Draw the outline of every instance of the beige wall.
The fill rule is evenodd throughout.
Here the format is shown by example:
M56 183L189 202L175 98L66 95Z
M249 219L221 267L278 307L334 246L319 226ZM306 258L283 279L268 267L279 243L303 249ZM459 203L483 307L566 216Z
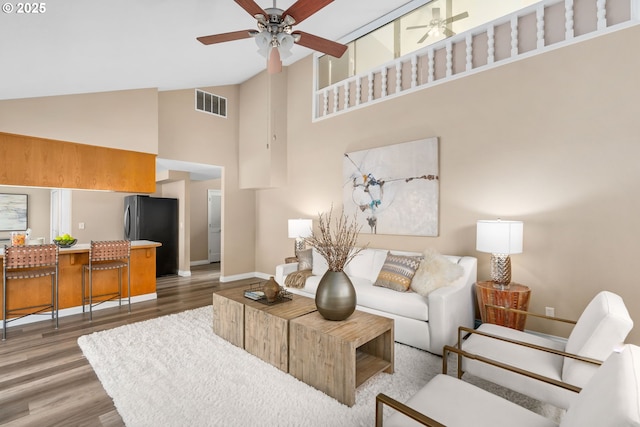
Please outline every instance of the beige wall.
M10 100L0 101L0 131L66 141L156 154L158 145L158 92L154 88L124 91Z
M27 210L28 208L27 220L28 226L32 231L31 238L44 237L46 242L49 242L50 236L50 214L50 190L46 189L8 186L0 186L0 193L17 194L27 194ZM0 247L8 242L2 241L10 238L10 231L2 231L0 234Z
M222 183L222 254L221 277L247 273L255 271L255 256L254 247L256 227L255 204L255 192L251 190L241 190L239 186L238 165L238 86L227 86L202 89L228 99L228 118L223 118L196 111L194 107L194 89L159 92L159 157L222 166L223 170ZM206 209L202 214L206 216Z
M636 214L640 211L638 120L640 116L639 56L632 54L640 37L639 26L463 78L316 123L311 123L311 61L310 57L289 67L288 110L288 185L282 188L257 191L258 232L256 240L257 271L270 272L294 251L286 230L287 218L312 217L334 205L341 206L342 153L434 136L440 137L440 236L435 238L403 236L362 235L360 241L375 247L416 250L432 247L444 253L476 256L479 260L479 279L489 278L489 254L475 252L475 224L478 219L519 219L525 222L524 253L512 256L514 280L532 287L531 309L544 312L544 306L554 306L559 317L576 318L591 298L605 288L622 295L635 321L640 322L640 294L635 264L640 256L637 241L640 229ZM565 332L530 321L527 326L558 334ZM640 327L630 334L630 341L640 345Z

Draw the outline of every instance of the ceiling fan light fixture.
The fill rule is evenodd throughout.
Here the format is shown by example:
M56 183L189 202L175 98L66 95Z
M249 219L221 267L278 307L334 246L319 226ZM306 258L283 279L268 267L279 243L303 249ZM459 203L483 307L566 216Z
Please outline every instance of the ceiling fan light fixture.
M256 43L258 47L258 53L267 59L269 55L269 51L271 47L271 40L272 38L269 32L264 31L258 33L254 36Z
M286 59L287 57L291 56L291 49L294 44L294 38L292 35L285 33L279 33L276 38L277 40L277 49L279 52L280 58Z

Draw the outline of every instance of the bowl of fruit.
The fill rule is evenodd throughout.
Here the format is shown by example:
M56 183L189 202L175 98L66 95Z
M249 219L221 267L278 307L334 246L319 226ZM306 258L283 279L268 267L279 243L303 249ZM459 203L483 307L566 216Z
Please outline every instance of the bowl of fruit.
M60 247L61 248L69 248L73 246L77 243L77 239L73 237L66 233L65 234L58 236L54 238L54 243Z

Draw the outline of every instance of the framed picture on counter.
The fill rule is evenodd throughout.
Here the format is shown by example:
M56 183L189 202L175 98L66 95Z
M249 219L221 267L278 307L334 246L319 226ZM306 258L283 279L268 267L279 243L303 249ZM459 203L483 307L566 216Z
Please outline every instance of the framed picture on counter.
M0 231L22 231L28 229L28 198L27 194L8 194L4 193L0 195Z

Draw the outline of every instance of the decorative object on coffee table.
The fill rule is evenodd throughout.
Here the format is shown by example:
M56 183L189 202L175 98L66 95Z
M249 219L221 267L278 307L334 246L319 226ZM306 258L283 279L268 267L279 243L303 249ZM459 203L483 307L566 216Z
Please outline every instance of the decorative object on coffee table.
M280 287L275 281L272 275L269 280L263 284L263 291L268 302L274 302L277 298L280 292Z
M356 293L351 281L344 271L345 266L366 246L359 248L355 247L360 229L354 216L349 220L342 209L340 216L332 222L333 205L328 213L319 213L318 230L304 240L321 255L327 261L328 269L319 282L315 297L315 301L319 312L325 319L338 321L347 319L353 312L356 306Z

